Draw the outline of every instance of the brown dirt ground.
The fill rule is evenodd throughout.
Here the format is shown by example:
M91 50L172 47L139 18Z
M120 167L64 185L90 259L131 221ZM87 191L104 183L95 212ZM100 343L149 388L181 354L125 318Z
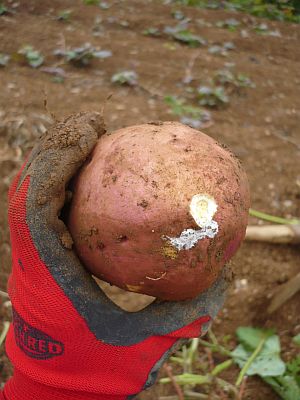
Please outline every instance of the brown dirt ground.
M113 52L113 57L103 60L95 60L90 68L79 68L62 64L67 76L64 83L54 83L50 75L11 60L6 67L0 69L0 196L1 200L0 215L0 289L5 290L10 267L10 249L6 218L8 184L24 156L52 120L43 105L46 90L49 110L58 118L82 110L100 110L109 93L114 95L106 106L105 117L109 130L150 121L176 119L169 111L162 97L171 94L189 97L182 82L189 62L198 54L192 70L193 79L192 87L202 84L227 62L235 63L234 70L248 75L256 83L256 89L246 88L232 92L230 106L212 112L214 123L205 132L231 148L242 161L250 180L253 208L285 217L300 215L300 176L299 167L300 145L300 98L299 94L300 78L300 25L266 21L270 30L280 30L281 37L256 34L251 26L262 21L243 14L180 7L185 15L191 18L190 27L194 32L206 38L210 44L232 41L237 48L227 57L210 54L206 46L195 50L164 37L156 38L143 36L142 31L150 27L174 26L177 22L171 15L172 6L158 1L136 0L113 2L107 11L95 6L84 6L80 0L27 1L18 3L13 14L0 17L0 52L12 54L27 43L41 51L45 57L45 66L57 66L59 62L52 52L58 48L79 46L86 42ZM214 324L214 330L218 337L229 334L233 335L237 326L246 325L275 327L282 341L284 359L289 359L296 350L291 344L291 337L300 331L299 301L300 292L270 316L265 311L274 291L299 271L299 251L296 247L245 243L234 259L236 281L231 289L225 306ZM277 399L276 395L256 378L250 378L247 384L243 399ZM139 74L139 87L124 87L113 85L110 80L113 73L132 68ZM214 22L230 17L238 19L247 35L241 33L241 28L234 32L214 27ZM7 380L12 370L2 347L0 351L0 384ZM163 389L157 384L153 389L139 396L140 399L156 399L163 393L173 393L173 388ZM55 17L58 12L66 9L73 10L70 23L58 22ZM1 320L9 320L9 308L0 303ZM231 372L223 377L234 382L237 373Z

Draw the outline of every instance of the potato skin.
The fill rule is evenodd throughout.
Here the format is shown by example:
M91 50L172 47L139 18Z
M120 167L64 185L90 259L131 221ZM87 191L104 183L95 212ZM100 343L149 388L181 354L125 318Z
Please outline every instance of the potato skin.
M212 285L224 265L236 251L244 238L250 203L247 177L236 157L207 135L177 122L166 122L131 126L101 137L89 158L76 178L68 224L78 255L88 270L101 279L127 290L146 294L165 300L183 300L192 298ZM178 249L169 238L177 238L187 229L200 230L190 211L191 199L198 193L214 199L217 206L213 219L218 225L218 233L213 237L203 237L189 249Z

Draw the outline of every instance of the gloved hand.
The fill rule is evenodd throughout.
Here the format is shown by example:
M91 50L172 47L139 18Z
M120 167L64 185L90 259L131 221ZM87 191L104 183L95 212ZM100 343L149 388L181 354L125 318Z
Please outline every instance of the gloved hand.
M184 339L203 335L222 304L227 283L222 275L211 288L194 300L179 302L155 302L142 311L131 313L123 311L108 299L82 265L71 248L71 238L59 215L65 201L65 191L66 185L93 149L98 137L105 132L102 119L99 113L80 113L54 125L38 143L10 188L9 199L9 217L12 251L12 273L9 280L8 288L13 307L13 321L6 340L7 353L14 367L14 375L0 394L0 399L11 400L121 400L128 399L153 384L158 370L166 358Z

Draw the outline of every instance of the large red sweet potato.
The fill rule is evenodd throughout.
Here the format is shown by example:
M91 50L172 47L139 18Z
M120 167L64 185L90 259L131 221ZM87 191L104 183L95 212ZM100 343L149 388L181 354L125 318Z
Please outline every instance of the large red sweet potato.
M151 295L165 300L181 300L191 298L212 285L224 265L236 251L244 238L249 208L249 192L247 178L239 162L234 155L207 135L176 122L167 122L159 124L153 123L129 127L101 137L90 158L82 168L75 182L73 199L68 224L79 256L87 268L97 277L127 290Z

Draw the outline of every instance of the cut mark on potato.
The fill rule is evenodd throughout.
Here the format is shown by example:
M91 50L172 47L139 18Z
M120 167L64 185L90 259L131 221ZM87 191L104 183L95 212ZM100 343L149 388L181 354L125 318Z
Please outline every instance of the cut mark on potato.
M198 241L205 238L213 238L218 232L218 223L212 219L217 210L217 205L215 201L211 196L204 194L198 194L193 196L190 205L190 212L192 216L197 224L201 229L199 230L190 229L186 229L181 233L179 237L167 237L171 244L173 246L178 250L186 250L190 249L195 246Z
M156 278L151 277L147 276L146 275L146 279L154 281L156 281L161 280L164 276L165 278L166 272L162 272L161 274L162 275Z

